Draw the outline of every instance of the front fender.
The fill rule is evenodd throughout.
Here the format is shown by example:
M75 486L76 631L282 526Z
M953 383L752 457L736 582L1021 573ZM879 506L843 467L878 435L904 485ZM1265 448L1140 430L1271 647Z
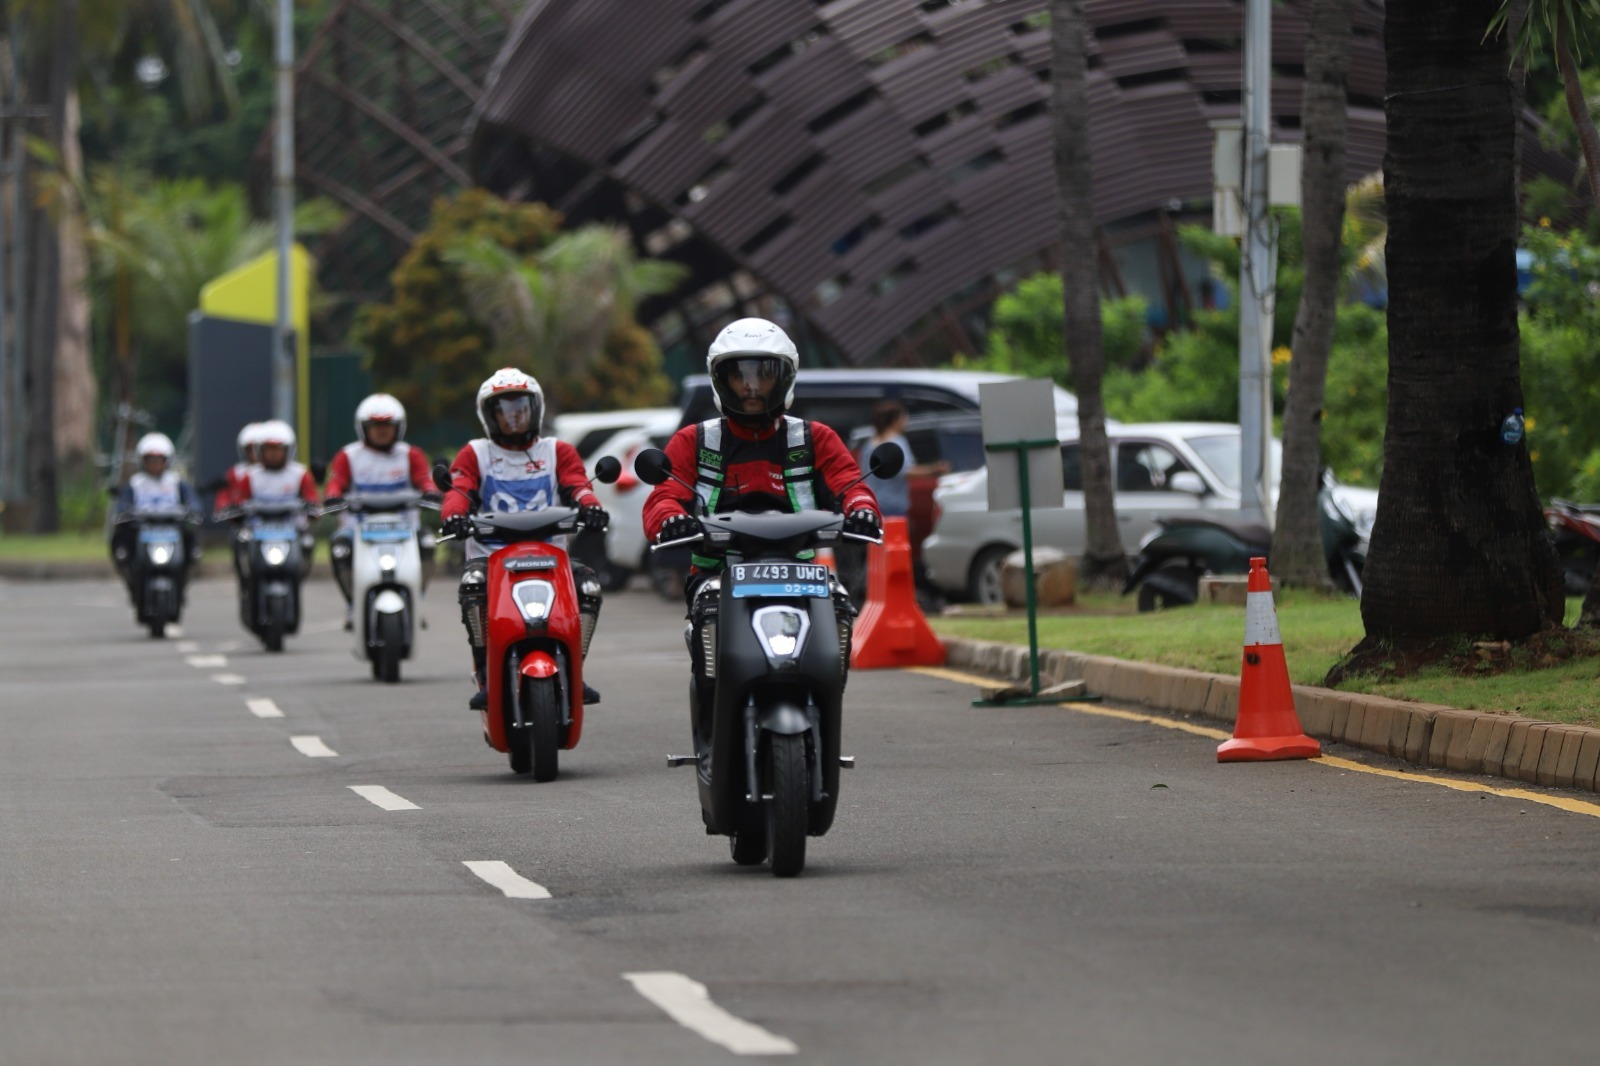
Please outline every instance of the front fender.
M404 611L406 606L405 598L394 589L387 588L380 591L373 599L373 610L380 614L396 614Z
M786 701L779 701L763 708L758 712L757 725L761 730L780 735L803 735L811 729L811 719L801 707Z
M559 671L555 660L548 653L541 651L532 651L520 662L519 673L525 677L540 679L555 677Z

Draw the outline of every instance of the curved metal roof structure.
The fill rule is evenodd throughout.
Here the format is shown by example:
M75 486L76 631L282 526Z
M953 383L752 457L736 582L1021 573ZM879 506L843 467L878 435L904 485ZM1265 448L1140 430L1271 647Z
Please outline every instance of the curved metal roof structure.
M1049 29L1043 0L600 0L536 0L525 12L498 59L479 107L474 175L495 190L546 200L583 215L630 210L636 229L686 260L713 258L751 275L854 361L871 357L940 303L1048 250L1055 243L1055 193L1049 123ZM1242 4L1236 0L1090 0L1086 7L1093 34L1089 81L1097 217L1103 224L1185 205L1210 212L1212 120L1239 116ZM1349 172L1353 178L1380 167L1384 141L1382 9L1374 0L1357 0L1350 81ZM1275 140L1297 139L1307 0L1274 4ZM716 271L701 263L697 284Z

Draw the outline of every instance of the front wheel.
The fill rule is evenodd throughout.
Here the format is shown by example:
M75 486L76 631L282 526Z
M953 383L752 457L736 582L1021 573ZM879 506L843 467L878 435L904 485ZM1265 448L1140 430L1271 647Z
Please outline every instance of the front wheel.
M1197 602L1199 575L1193 571L1174 568L1164 568L1150 575L1139 589L1138 598L1138 611L1145 612L1192 605Z
M1004 561L1013 549L1003 545L995 545L985 549L978 554L970 569L968 585L968 596L971 601L982 606L1004 606L1002 576Z
M401 677L401 665L404 635L404 617L398 613L382 613L377 616L375 628L378 646L370 651L374 656L373 666L375 678L383 683L398 683Z
M554 678L528 678L522 680L522 709L526 725L522 730L511 730L510 761L513 771L520 774L531 772L535 782L547 782L557 778L560 741L561 715Z
M801 735L773 735L769 736L770 785L772 798L767 803L767 827L768 849L773 875L780 877L795 877L804 868L809 822L810 781L807 765L805 736Z
M259 634L266 651L275 653L282 652L284 645L284 636L288 626L288 606L286 598L281 595L271 596L266 605L266 618Z

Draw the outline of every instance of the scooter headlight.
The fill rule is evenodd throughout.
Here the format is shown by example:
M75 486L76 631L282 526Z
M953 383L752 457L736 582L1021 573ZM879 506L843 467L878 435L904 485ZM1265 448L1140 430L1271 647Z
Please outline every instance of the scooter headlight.
M809 626L809 618L807 614L795 608L787 606L772 606L759 609L753 613L752 624L756 634L769 658L784 660L797 658L803 649Z
M148 551L150 562L157 566L165 566L170 562L173 556L173 550L171 546L166 544L154 544L149 546Z
M379 553L378 560L380 570L387 574L391 574L396 570L398 560L395 554L388 552Z
M549 582L541 580L524 580L512 585L512 595L527 622L531 624L544 624L548 617L555 595L554 585Z
M265 546L262 550L264 559L268 565L275 566L283 565L287 559L289 554L288 548L281 544L276 543Z

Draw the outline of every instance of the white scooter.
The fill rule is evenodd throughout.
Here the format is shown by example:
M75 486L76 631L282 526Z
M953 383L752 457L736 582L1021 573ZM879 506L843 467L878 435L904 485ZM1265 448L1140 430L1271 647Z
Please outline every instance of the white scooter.
M401 662L411 656L424 581L416 508L438 509L438 504L409 489L382 493L350 493L343 497L343 508L354 517L351 566L352 604L356 613L352 652L358 660L371 663L373 679L392 684L400 680Z

